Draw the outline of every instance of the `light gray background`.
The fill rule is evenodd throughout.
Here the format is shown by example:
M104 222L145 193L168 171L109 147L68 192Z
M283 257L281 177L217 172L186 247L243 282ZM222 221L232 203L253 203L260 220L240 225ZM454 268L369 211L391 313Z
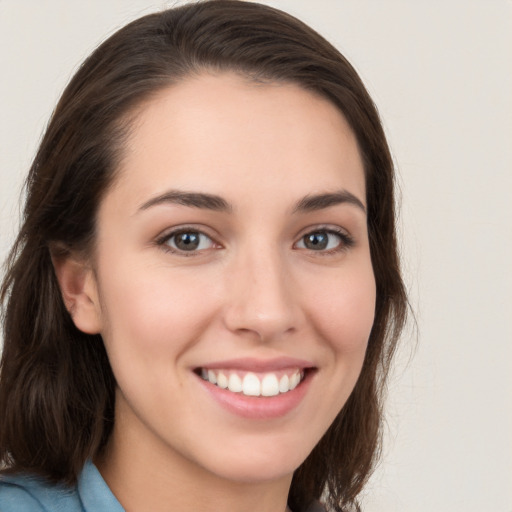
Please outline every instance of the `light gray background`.
M380 109L399 170L402 204L403 255L407 281L418 322L418 344L414 333L406 334L390 386L384 459L366 490L365 512L512 512L512 228L512 2L508 0L278 0L265 2L297 15L332 41L358 69ZM148 0L0 0L0 256L4 256L16 230L20 186L45 124L62 89L83 58L108 35L132 19L171 4Z

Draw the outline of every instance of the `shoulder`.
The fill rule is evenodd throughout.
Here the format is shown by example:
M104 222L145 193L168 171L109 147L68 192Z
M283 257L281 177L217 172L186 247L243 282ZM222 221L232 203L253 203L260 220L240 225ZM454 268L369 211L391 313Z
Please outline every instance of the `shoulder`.
M8 475L0 476L0 512L80 512L83 510L75 489L49 483L39 478L27 475Z
M126 512L109 489L98 470L91 461L87 461L78 479L77 485L73 487L50 483L42 479L25 474L0 476L0 512Z

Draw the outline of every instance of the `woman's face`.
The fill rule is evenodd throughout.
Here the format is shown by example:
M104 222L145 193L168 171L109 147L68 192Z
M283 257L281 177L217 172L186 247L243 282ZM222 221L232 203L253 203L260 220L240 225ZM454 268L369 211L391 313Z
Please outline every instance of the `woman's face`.
M117 180L100 205L97 222L97 243L90 297L118 385L115 428L112 446L137 464L186 466L192 471L238 481L266 481L290 476L311 451L345 403L360 373L374 316L375 290L366 223L363 165L353 133L339 111L326 100L291 84L256 84L230 74L191 78L158 94L142 108L131 133Z

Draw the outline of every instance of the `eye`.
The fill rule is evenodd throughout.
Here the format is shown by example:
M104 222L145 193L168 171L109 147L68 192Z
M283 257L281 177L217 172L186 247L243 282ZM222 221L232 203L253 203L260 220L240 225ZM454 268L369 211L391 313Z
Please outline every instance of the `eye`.
M345 233L332 230L317 230L306 234L300 239L296 245L297 248L301 249L305 249L313 251L334 252L347 248L353 245L353 241L351 237Z
M172 252L186 252L191 253L213 248L215 245L214 241L208 236L200 231L186 229L188 230L182 230L168 234L157 242L159 243L157 244L165 246Z

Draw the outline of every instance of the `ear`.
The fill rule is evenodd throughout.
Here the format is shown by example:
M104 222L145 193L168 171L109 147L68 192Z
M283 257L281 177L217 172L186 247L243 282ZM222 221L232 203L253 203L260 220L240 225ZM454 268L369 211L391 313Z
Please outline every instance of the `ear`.
M76 327L80 330L88 334L98 334L102 329L101 311L96 278L93 269L81 258L76 257L68 253L64 254L52 254L52 260L64 303L73 320Z

